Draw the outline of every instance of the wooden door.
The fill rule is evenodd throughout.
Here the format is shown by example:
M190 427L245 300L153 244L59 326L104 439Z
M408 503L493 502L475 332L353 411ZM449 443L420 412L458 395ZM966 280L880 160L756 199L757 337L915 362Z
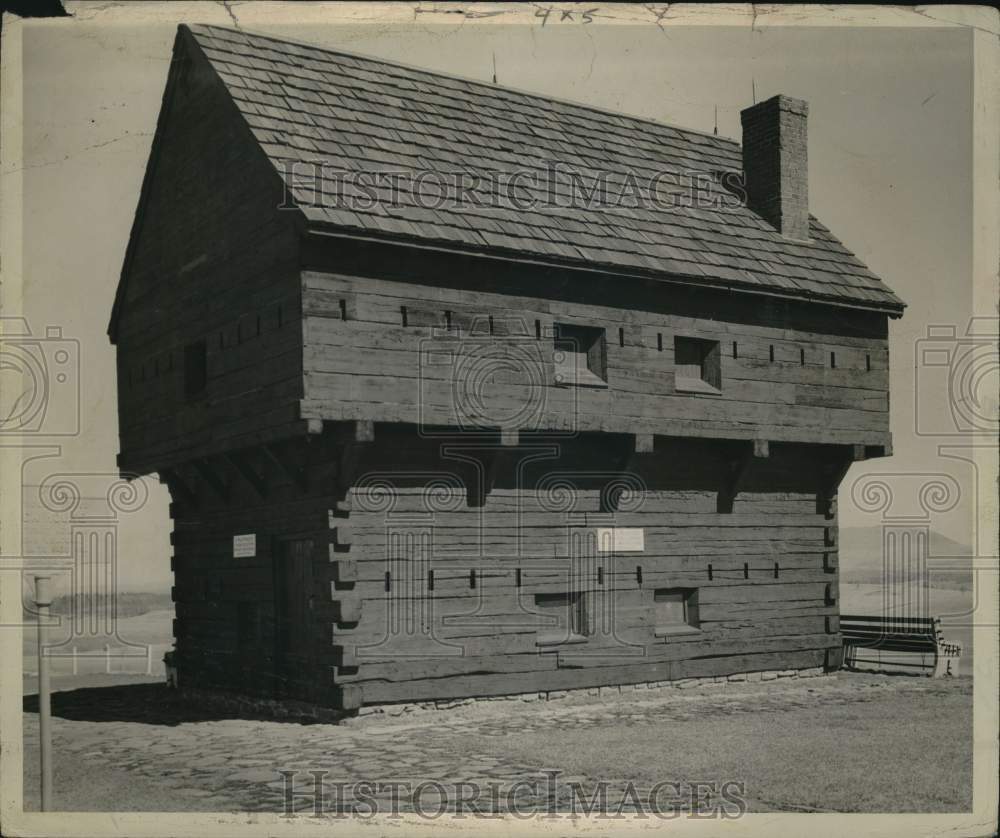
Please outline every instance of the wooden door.
M304 693L315 678L314 663L314 628L313 611L314 605L312 560L313 542L307 539L283 540L275 552L275 662L276 688L280 695L305 698Z

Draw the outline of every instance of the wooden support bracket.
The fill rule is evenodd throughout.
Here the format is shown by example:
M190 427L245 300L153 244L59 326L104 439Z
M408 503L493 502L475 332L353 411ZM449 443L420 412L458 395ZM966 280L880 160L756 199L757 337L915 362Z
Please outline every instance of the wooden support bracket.
M161 481L166 483L171 494L181 499L190 506L196 509L199 507L199 500L197 495L193 490L175 469L171 468L166 468L159 471Z
M617 477L630 474L633 461L639 453L638 448L640 443L638 435L630 436L626 440L614 470L614 474L609 481L609 485L613 485ZM618 491L614 492L602 491L601 496L601 513L612 513L617 511L619 502L622 492ZM626 483L623 478L622 484Z
M340 464L340 449L333 434L325 434L321 436L307 436L305 440L305 451L301 459L301 467L308 472L306 476L310 486L329 486L336 478Z
M505 449L489 449L482 455L482 485L471 485L467 487L467 498L469 507L480 507L484 506L489 495L493 490L498 476L508 461L508 456Z
M230 488L217 471L208 458L195 459L192 464L200 477L224 503L228 503L230 496Z
M338 491L341 496L345 495L353 483L358 471L363 456L370 444L374 442L374 422L367 420L358 420L353 422L346 441L342 448L338 466L337 483Z
M750 468L754 460L768 458L770 454L768 440L755 439L751 441L739 444L727 458L727 472L724 484L720 490L717 503L717 510L721 513L731 513L735 499L745 481Z
M341 452L337 473L337 481L338 495L343 496L349 490L357 474L366 446L361 443L347 443Z
M295 454L292 446L288 442L263 444L262 450L266 457L303 493L308 492L309 484L306 462Z
M237 472L251 487L261 500L265 500L267 496L267 486L266 479L253 466L244 452L231 452L225 455L227 459Z
M835 456L821 467L819 485L817 492L817 514L821 514L828 518L832 518L832 502L836 495L839 487L851 466L855 462L862 461L867 458L866 445L849 445L847 446L838 446L839 450Z
M503 466L507 461L506 455L500 451L493 451L488 457L485 462L484 481L484 489L487 496L491 493L496 483L496 480Z

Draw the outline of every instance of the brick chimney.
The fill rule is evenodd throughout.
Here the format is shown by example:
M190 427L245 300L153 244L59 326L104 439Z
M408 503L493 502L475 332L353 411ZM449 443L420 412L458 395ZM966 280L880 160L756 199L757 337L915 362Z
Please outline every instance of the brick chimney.
M809 238L808 207L807 122L808 102L782 95L778 95L741 111L743 137L742 151L748 205L773 225L784 237L803 241Z

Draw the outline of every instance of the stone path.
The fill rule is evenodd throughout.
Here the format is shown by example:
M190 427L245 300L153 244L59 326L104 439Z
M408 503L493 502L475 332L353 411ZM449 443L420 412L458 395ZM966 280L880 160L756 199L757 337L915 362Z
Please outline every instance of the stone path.
M309 772L320 771L321 808L328 812L359 805L365 811L376 805L391 810L393 793L384 783L409 784L396 805L400 811L412 811L413 789L430 781L442 784L452 810L464 784L495 785L499 799L484 792L476 804L482 812L511 805L505 796L522 780L513 799L521 811L569 806L570 783L594 784L597 779L581 775L559 777L555 792L546 782L544 753L532 763L512 761L502 755L503 737L543 730L565 730L577 735L595 726L636 726L742 714L777 713L799 708L877 700L889 691L949 689L950 685L921 679L842 676L749 684L730 684L686 690L626 691L619 695L532 702L501 700L462 704L449 709L367 715L336 725L206 717L202 707L156 707L167 691L159 685L133 685L102 694L100 690L58 694L53 721L54 751L60 759L75 761L78 771L99 771L103 765L178 790L190 803L190 811L284 811L288 786L283 771L293 778L293 809L311 812L317 789ZM628 778L611 779L608 805L629 807L649 789L628 790ZM436 811L441 788L431 785L422 787L416 803L426 811ZM37 737L37 717L26 700L25 738ZM473 737L479 746L471 751L462 743ZM338 800L337 783L349 783Z

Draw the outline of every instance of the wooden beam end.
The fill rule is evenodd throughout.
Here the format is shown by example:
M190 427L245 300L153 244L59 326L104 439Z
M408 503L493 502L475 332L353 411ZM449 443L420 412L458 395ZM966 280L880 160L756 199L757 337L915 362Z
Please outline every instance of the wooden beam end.
M356 420L354 423L354 442L362 443L369 442L373 442L375 437L374 420Z
M354 651L354 647L340 644L333 645L333 664L339 668L352 668L357 666L357 660Z
M351 598L345 599L334 600L332 604L334 620L337 623L359 623L362 613L362 600L359 598Z
M357 582L358 578L358 568L356 560L338 558L335 560L331 559L333 581L338 584L353 583ZM332 593L335 598L340 594Z
M634 435L634 449L637 454L649 454L654 453L655 441L655 436L652 434L640 434L638 433Z
M336 688L336 693L334 697L335 703L340 709L347 710L355 710L361 707L363 702L362 686L355 684L343 684Z

